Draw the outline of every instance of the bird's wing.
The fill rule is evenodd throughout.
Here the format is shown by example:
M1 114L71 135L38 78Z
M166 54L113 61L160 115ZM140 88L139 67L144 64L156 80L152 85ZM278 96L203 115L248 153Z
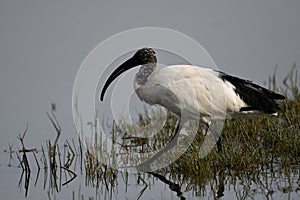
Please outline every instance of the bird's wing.
M235 91L248 106L249 107L242 108L241 111L253 110L257 110L262 111L269 114L276 113L280 108L276 100L282 100L286 98L282 95L269 90L251 82L251 81L232 76L222 72L219 72L219 77L225 82L229 82L235 87Z
M227 112L237 112L245 104L236 94L233 90L233 86L230 84L225 82L218 77L219 73L207 68L204 68L187 65L176 65L163 68L157 71L150 76L148 82L143 86L135 90L140 98L141 99L150 104L158 104L163 106L175 113L181 116L185 114L187 118L194 119L198 119L204 117L208 118L215 117L224 118Z

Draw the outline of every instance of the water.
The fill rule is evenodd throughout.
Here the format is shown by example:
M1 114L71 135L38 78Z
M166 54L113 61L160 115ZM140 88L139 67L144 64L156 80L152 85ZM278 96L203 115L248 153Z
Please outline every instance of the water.
M10 149L1 149L0 165L0 199L89 199L195 199L212 199L216 198L229 199L300 199L300 185L299 166L293 166L284 171L275 163L269 168L256 169L250 172L234 172L227 170L218 170L216 174L208 177L210 178L190 177L184 177L179 174L171 174L166 171L162 171L159 173L147 173L135 174L113 171L107 171L103 173L98 173L99 178L91 176L96 173L86 172L84 163L85 160L78 156L73 157L65 152L60 161L56 156L57 168L53 172L49 167L44 169L42 151L38 149L36 156L40 166L39 170L32 152L26 154L28 159L31 173L22 169L15 152L9 153ZM59 162L71 165L59 167ZM63 152L64 147L60 147L60 152ZM22 159L22 152L19 157Z

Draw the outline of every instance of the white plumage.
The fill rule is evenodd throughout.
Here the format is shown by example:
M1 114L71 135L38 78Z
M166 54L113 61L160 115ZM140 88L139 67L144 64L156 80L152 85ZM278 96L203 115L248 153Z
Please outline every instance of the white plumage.
M199 119L200 115L207 122L212 118L210 117L224 119L224 117L229 118L235 118L242 107L246 107L247 105L234 90L236 88L230 82L224 81L218 77L219 73L211 69L187 65L171 65L173 66L168 66L152 73L149 77L147 82L143 85L138 85L135 80L135 90L139 98L149 104L158 104L178 115L183 115L191 119ZM245 111L244 114L248 113L251 111Z

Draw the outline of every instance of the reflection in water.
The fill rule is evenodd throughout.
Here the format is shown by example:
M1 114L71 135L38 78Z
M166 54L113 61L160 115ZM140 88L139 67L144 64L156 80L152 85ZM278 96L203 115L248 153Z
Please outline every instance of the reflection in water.
M250 171L233 171L223 168L216 170L208 176L200 176L194 177L181 174L173 173L171 168L166 168L160 171L147 173L132 174L115 170L95 160L91 152L87 152L84 156L80 154L80 150L73 147L67 143L60 148L56 144L55 157L50 151L52 146L49 141L46 150L42 149L38 151L25 151L21 150L11 156L10 164L17 154L22 170L18 184L20 188L24 188L24 195L27 196L29 191L43 184L43 189L51 199L55 199L57 194L63 192L71 194L72 192L73 199L122 199L127 196L127 199L148 199L149 193L157 199L161 198L170 199L196 199L200 198L211 199L225 198L248 199L257 199L298 198L300 186L299 170L299 166L293 166L288 170L283 170L280 166L273 164L271 168L256 168ZM77 190L68 190L73 185L79 185L85 181L84 187ZM89 188L95 191L95 195L92 196L84 191ZM163 197L158 194L163 191ZM84 174L79 176L76 174ZM164 183L167 187L163 187Z
M183 200L187 199L183 196L183 192L181 191L181 187L180 185L175 183L176 182L172 182L169 180L164 176L160 174L152 172L147 172L157 178L161 181L169 186L170 190L176 192L177 196L182 200Z
M55 116L52 112L52 117L48 115L51 121L55 126L57 131L57 136L53 145L49 139L47 146L47 157L46 155L43 146L41 151L42 155L41 159L44 166L44 190L46 187L48 178L49 190L55 190L57 192L61 191L62 186L64 186L73 181L76 178L77 174L68 168L72 165L75 155L73 150L68 142L64 149L64 155L62 156L57 143L60 136L60 132L61 130L58 123L54 121ZM28 159L28 153L32 153L37 167L37 172L34 184L35 187L38 182L40 175L40 165L38 160L36 156L37 149L29 149L25 147L24 138L28 130L28 126L27 126L22 136L21 135L17 138L20 140L22 147L16 154L20 164L22 171L19 181L18 187L21 188L23 182L24 182L25 196L26 198L28 193L30 183L31 169ZM64 176L65 178L65 182L62 182ZM62 166L62 157L64 163ZM20 153L22 154L22 158L20 157ZM10 161L12 158L10 154ZM49 177L47 176L49 172Z
M227 171L219 171L217 175L212 179L205 180L187 179L184 177L177 178L169 173L161 172L160 173L152 172L144 174L127 174L123 172L118 172L114 174L107 169L107 171L102 171L102 176L86 180L86 188L93 188L96 193L94 197L90 197L90 199L120 199L128 194L118 193L118 187L124 185L128 188L124 191L128 193L135 192L133 196L137 199L147 199L146 193L149 192L154 194L163 191L168 191L173 192L178 199L196 199L200 198L211 199L217 199L223 197L227 198L246 199L276 199L285 195L292 197L298 197L299 187L299 176L293 177L288 177L277 174L270 175L268 172L265 176L256 174L231 174ZM57 170L56 179L51 175L47 179L47 173L39 173L39 171L32 173L23 169L19 181L19 187L24 187L26 196L29 190L34 188L42 182L41 178L45 180L43 188L49 196L49 199L55 198L55 193L65 192L70 193L73 191L68 191L68 187L63 187L72 184L78 184L78 182L73 183L75 176L70 175L68 169ZM78 191L72 193L80 193L77 195L87 198L86 193ZM166 184L167 188L164 187L158 188L154 185L161 185L160 183ZM35 181L31 177L35 173ZM65 176L68 180L64 179Z
M109 167L97 159L98 154L93 152L93 148L89 149L84 155L79 137L77 147L73 139L71 144L67 141L62 145L58 145L58 139L60 135L59 127L56 123L57 136L54 142L48 141L45 149L43 146L39 151L36 148L30 149L25 146L24 139L26 131L19 138L21 145L21 149L14 152L10 147L9 154L9 162L8 166L13 166L13 160L18 160L22 170L18 184L19 189L24 188L24 194L27 198L29 190L43 185L42 189L47 193L49 199L56 198L56 194L63 192L72 194L74 200L77 192L78 199L84 199L88 197L84 190L89 188L95 191L95 197L88 196L89 199L121 199L126 196L129 199L148 199L149 193L157 199L162 198L169 199L175 196L179 199L195 199L202 198L209 199L228 198L245 199L250 198L254 199L258 198L263 199L275 199L283 196L289 198L299 197L298 193L300 189L300 185L299 166L297 165L286 168L279 165L274 162L268 167L253 167L251 171L246 169L241 171L231 170L224 167L217 169L212 169L206 173L195 176L192 174L173 172L177 168L168 167L155 172L132 174L125 172L121 172ZM85 187L78 190L68 190L73 185L80 185L85 181ZM133 140L128 145L137 145L137 141ZM159 196L159 192L164 192L164 196ZM81 174L80 178L76 174ZM162 187L163 184L168 187ZM144 145L143 141L140 145Z

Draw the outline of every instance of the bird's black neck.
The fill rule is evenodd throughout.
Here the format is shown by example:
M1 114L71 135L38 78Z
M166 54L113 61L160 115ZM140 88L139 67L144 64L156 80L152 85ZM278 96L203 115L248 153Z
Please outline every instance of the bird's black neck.
M138 85L143 85L147 82L150 75L155 71L156 67L156 63L147 63L149 64L145 64L141 66L138 72L135 77L135 80Z

